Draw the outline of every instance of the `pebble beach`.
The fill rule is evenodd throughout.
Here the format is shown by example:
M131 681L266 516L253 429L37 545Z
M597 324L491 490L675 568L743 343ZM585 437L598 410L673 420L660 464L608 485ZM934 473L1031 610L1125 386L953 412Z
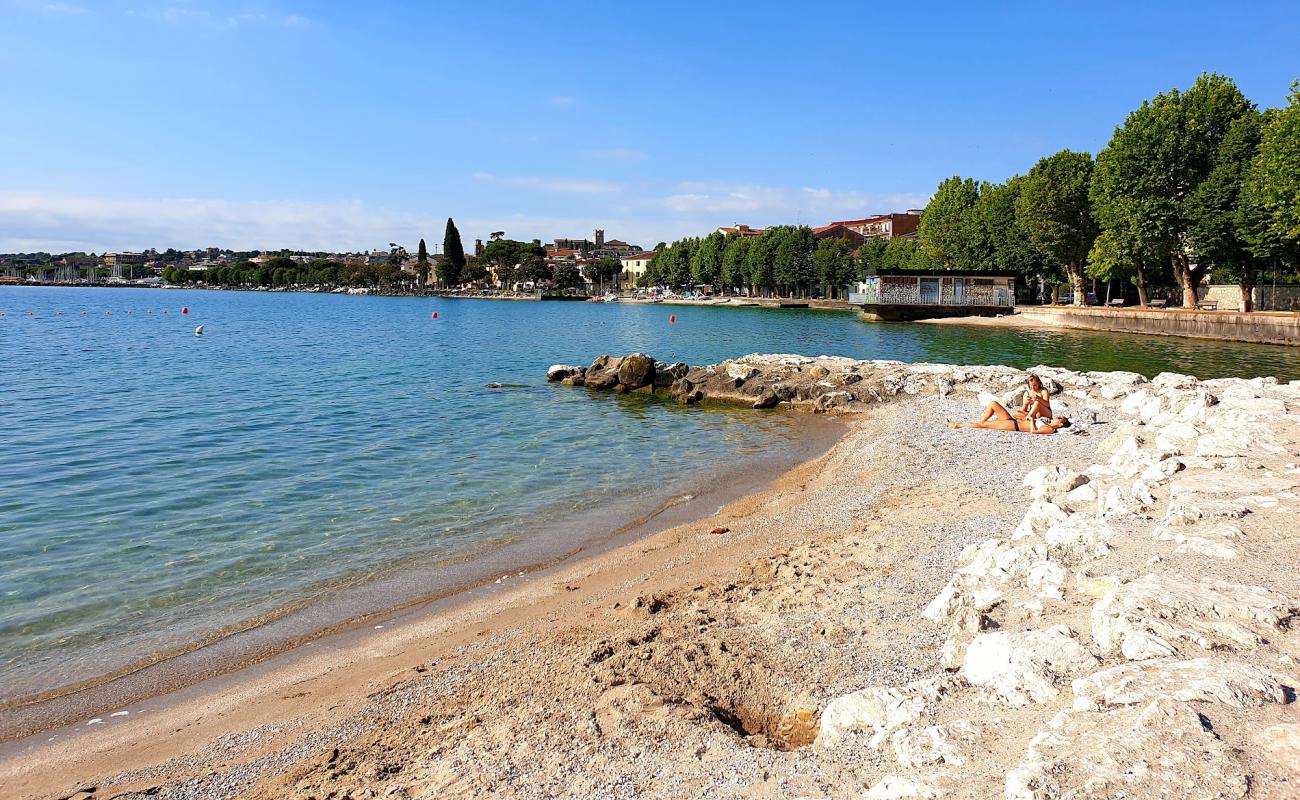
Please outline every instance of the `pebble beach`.
M133 718L131 723L51 742L0 762L0 781L24 797L865 797L1293 797L1298 643L1290 628L1299 595L1286 553L1300 501L1296 456L1300 387L1268 381L1040 370L1063 413L1084 420L1079 433L1044 436L948 429L944 420L975 417L982 397L1014 394L1024 373L1006 369L756 356L709 368L720 374L739 362L753 381L795 382L806 373L834 386L873 387L882 397L845 406L846 434L828 453L707 517L536 577L445 613L420 614Z

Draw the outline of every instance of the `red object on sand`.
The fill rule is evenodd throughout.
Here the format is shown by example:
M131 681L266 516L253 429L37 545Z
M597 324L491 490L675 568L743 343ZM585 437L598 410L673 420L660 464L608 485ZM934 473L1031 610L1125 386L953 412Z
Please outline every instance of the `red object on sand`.
M713 529L712 528L711 533L717 535L728 533L731 529L724 527L717 527Z

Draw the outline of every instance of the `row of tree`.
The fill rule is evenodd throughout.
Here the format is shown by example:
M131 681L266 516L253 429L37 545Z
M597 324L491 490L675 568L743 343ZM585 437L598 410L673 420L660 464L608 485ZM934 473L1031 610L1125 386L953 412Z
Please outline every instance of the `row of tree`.
M1203 277L1241 285L1244 309L1250 309L1251 290L1265 273L1293 280L1300 265L1300 81L1293 84L1287 107L1260 111L1227 77L1203 73L1189 90L1162 93L1130 114L1095 160L1087 153L1065 150L1040 160L1028 173L995 185L957 176L941 182L921 218L920 257L933 268L1005 271L1045 281L1061 275L1070 283L1076 304L1084 302L1087 278L1133 281L1144 305L1149 282L1172 284L1181 288L1184 306L1194 307Z
M706 286L725 291L745 290L752 294L778 294L786 296L807 296L819 289L828 296L836 295L860 274L853 246L845 240L836 238L818 239L808 226L776 226L757 236L724 235L716 232L704 237L686 238L658 248L641 279L642 286L667 286L680 289Z

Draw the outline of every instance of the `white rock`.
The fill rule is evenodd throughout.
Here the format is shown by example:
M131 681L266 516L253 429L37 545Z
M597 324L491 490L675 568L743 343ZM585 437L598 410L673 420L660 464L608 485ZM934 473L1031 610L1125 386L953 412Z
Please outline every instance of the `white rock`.
M998 631L980 634L968 646L960 675L973 685L983 687L988 697L1013 706L1019 706L1046 701L1057 696L1056 682L1069 674L1094 667L1098 661L1081 646L1070 629L1062 624L1042 631L1010 632Z
M1084 483L1067 492L1062 500L1066 507L1073 511L1081 511L1095 506L1098 496L1096 488L1090 483Z
M891 740L897 762L905 769L911 769L942 764L957 766L964 764L970 757L971 744L979 737L978 729L967 720L959 720L947 725L937 725L914 728L902 728L894 731Z
M1175 422L1164 427L1156 434L1155 445L1159 450L1175 454L1195 451L1195 444L1200 435L1200 431L1193 424L1186 422Z
M1065 520L1054 525L1046 531L1044 535L1050 557L1055 560L1068 564L1075 564L1104 556L1110 551L1109 543L1116 535L1114 530L1106 521L1087 514L1073 514Z
M1298 612L1296 604L1288 598L1263 588L1212 580L1194 581L1180 578L1151 574L1116 587L1095 604L1091 613L1092 637L1104 655L1118 651L1131 661L1178 655L1182 646L1193 645L1206 651L1231 646L1254 647L1286 625Z
M1049 500L1043 499L1037 499L1031 503L1020 523L1013 531L1011 537L1013 541L1039 537L1045 533L1050 527L1067 519L1069 515L1064 509Z
M1026 757L1006 775L1006 800L1040 800L1110 798L1245 798L1249 787L1247 778L1221 741L1203 726L1200 716L1190 705L1163 699L1149 704L1103 712L1062 711L1032 739Z
M1030 566L1027 572L1026 585L1039 596L1052 599L1063 599L1062 587L1065 577L1064 570L1057 564L1051 561L1041 561Z
M1114 707L1144 704L1163 697L1181 701L1217 702L1239 708L1287 702L1286 686L1295 682L1240 661L1204 657L1188 660L1157 660L1114 666L1073 681L1074 705L1075 710L1102 710Z
M1087 477L1072 470L1058 466L1041 466L1029 472L1022 481L1023 485L1030 490L1031 497L1052 499L1064 495L1075 488L1088 482Z
M902 687L870 687L833 699L822 713L816 746L821 749L833 748L850 732L871 732L868 747L878 748L895 729L914 723L945 695L953 685L951 679L945 677L912 682Z

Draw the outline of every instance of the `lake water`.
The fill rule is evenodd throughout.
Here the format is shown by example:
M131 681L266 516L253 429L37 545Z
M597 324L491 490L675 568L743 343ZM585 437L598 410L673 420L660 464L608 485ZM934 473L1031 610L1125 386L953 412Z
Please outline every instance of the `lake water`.
M793 310L336 296L311 294L5 287L0 295L0 411L5 426L0 453L0 702L114 671L347 587L409 570L428 570L502 542L525 540L545 520L562 546L565 530L555 523L603 506L646 510L716 474L719 464L740 465L791 446L800 429L790 414L688 409L642 396L593 399L584 390L545 384L546 366L635 351L700 364L754 352L785 352L926 361L1186 372L1206 377L1230 375L1300 377L1294 349L1107 334L863 323L853 314ZM518 385L489 391L488 382Z

